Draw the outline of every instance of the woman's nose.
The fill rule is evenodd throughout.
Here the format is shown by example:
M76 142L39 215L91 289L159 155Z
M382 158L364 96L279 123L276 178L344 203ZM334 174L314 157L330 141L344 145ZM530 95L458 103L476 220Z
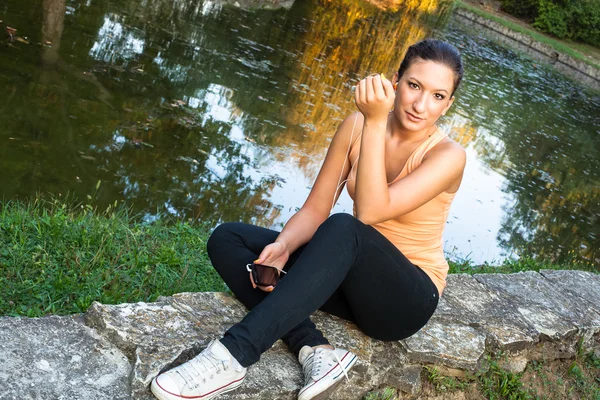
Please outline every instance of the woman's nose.
M426 109L426 96L420 95L418 97L413 104L413 108L416 112L421 113L425 111Z

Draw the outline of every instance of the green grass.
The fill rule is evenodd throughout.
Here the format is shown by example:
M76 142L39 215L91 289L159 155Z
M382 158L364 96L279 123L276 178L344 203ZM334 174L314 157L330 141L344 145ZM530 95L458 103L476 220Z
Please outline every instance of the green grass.
M461 378L442 376L435 367L425 367L426 378L433 386L436 393L450 393L458 391L467 391L471 387L471 394L476 391L484 398L492 400L516 400L561 399L566 397L575 399L600 400L600 359L593 352L585 352L581 347L581 341L579 350L573 361L566 364L559 364L552 369L550 363L539 361L532 361L522 373L513 373L503 369L499 365L499 361L503 358L502 354L488 357L487 362L488 369L479 373Z
M398 399L397 390L393 388L389 387L388 387L381 391L377 391L368 393L363 399L364 400L396 400Z
M466 3L460 0L456 0L457 6L487 19L494 21L512 30L528 36L537 41L548 45L558 52L568 55L573 58L584 62L599 69L600 63L594 59L586 56L585 53L589 52L591 46L573 42L567 42L552 38L541 33L531 28L527 28L521 25Z
M434 366L426 366L425 370L427 374L427 378L433 385L438 392L453 392L459 390L465 390L469 385L469 379L465 380L461 380L457 378L445 376L439 373L438 369Z
M568 262L559 264L550 261L538 260L531 257L523 256L517 260L511 259L507 259L498 265L490 265L485 263L480 265L475 265L471 260L455 261L449 260L449 273L466 273L470 274L483 273L515 273L525 271L556 270L581 270L598 273L597 267L594 264L577 261Z
M129 214L126 209L112 206L105 210L98 210L87 204L79 204L58 199L46 200L39 198L29 203L14 202L0 203L0 315L20 315L33 317L49 314L61 315L84 312L94 300L107 304L142 301L154 301L159 296L188 291L225 291L226 287L211 265L205 250L209 229L203 225L165 218L160 218L150 223ZM470 261L450 262L450 273L477 273L500 272L505 273L544 269L587 269L580 265L556 265L523 258L518 261L507 261L498 267L488 265L476 266ZM87 201L94 202L90 195Z
M10 202L0 205L0 315L40 316L47 314L67 314L85 311L94 300L109 304L140 301L154 301L158 296L187 291L224 291L226 286L211 266L204 249L209 232L205 227L180 221L167 222L161 219L151 223L144 223L133 217L124 209L95 210L91 206L60 201L39 199L31 203Z
M507 371L499 367L495 359L490 362L489 370L485 373L480 375L478 379L481 391L485 397L491 400L497 399L522 400L528 400L536 398L530 391L525 388L521 378L523 373L517 374Z

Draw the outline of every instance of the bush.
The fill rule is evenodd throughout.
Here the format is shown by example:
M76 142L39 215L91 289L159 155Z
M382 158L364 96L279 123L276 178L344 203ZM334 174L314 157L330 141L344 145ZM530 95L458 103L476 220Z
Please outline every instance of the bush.
M600 0L577 0L579 1L574 1L570 8L571 10L571 27L573 35L571 39L581 41L595 46L600 47Z
M516 17L520 18L529 22L533 22L538 15L539 0L501 0L501 6L502 10Z
M562 7L556 4L551 0L539 0L538 5L538 9L539 15L535 18L534 27L544 32L548 33L561 39L571 38L572 34L569 29L568 24L571 19L567 8Z
M569 39L586 43L600 47L600 0L502 0L502 9L508 13L529 22L533 22L534 27L543 32L548 33L561 39Z

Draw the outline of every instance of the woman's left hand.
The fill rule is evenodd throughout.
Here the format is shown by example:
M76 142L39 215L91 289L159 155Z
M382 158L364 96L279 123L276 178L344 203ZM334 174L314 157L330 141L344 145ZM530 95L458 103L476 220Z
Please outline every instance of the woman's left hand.
M389 112L393 106L395 98L395 92L391 82L380 74L375 74L369 76L358 83L354 92L356 105L364 116L366 120L381 120L386 119Z

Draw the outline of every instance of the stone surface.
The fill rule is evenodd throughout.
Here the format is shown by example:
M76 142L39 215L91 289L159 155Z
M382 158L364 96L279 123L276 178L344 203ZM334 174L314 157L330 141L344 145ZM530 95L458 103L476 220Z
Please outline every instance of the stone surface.
M49 317L32 319L24 318L1 317L0 322L0 377L3 389L0 393L0 399L12 400L21 399L93 399L104 400L129 399L129 382L131 366L127 358L120 350L84 325L80 317Z
M155 303L139 303L115 305L103 305L95 302L87 311L86 318L88 325L96 329L100 335L111 341L134 360L133 375L131 383L131 393L134 398L142 397L148 394L148 386L153 378L160 372L190 359L206 346L211 339L220 337L228 327L243 317L244 309L240 303L224 293L200 293L194 294L184 293L168 298L161 298Z
M447 277L447 286L435 315L446 320L462 323L474 327L487 334L487 338L494 347L500 350L518 350L529 346L538 341L538 334L523 318L516 310L513 304L509 301L504 301L495 293L487 289L471 275L463 274L454 274Z
M552 340L558 340L584 331L597 332L600 327L600 315L594 311L579 306L573 302L573 297L563 292L537 272L529 271L513 274L483 274L475 275L475 279L481 282L485 287L499 295L503 300L513 303L518 311L525 320L545 338Z
M502 365L514 372L522 371L530 360L574 357L581 336L591 344L590 349L600 351L599 312L600 276L576 271L543 271L543 275L533 272L505 275L449 275L447 288L433 317L420 332L402 341L382 342L366 337L351 323L321 312L314 313L313 320L335 346L346 348L356 353L360 359L350 373L351 381L342 383L330 399L337 400L362 399L367 392L386 386L398 388L408 396L420 398L423 366L434 366L443 375L460 376L486 368L486 356L498 350L503 350ZM154 376L193 357L212 339L220 337L227 328L242 318L247 311L237 300L224 293L183 293L160 299L156 302L114 305L93 304L84 316L51 317L36 319L0 317L0 359L7 360L0 368L0 379L9 390L0 394L1 399L153 399L147 387ZM283 343L277 342L249 371L242 388L220 397L224 399L295 399L302 382L300 364Z
M193 357L213 339L220 337L229 326L242 319L246 311L240 303L230 296L222 293L181 293L168 298L161 298L155 303L149 304L143 303L112 305L93 304L86 314L86 321L102 335L116 344L134 360L133 375L131 382L131 398L136 399L152 399L147 387L154 376ZM315 323L335 346L350 349L360 358L352 370L352 380L341 386L330 399L359 398L375 386L373 382L389 382L398 383L408 392L417 392L421 382L415 378L415 366L405 367L406 358L399 343L384 343L372 340L363 334L351 323L318 311L313 317ZM249 370L243 389L223 396L224 399L295 399L302 384L301 369L297 360L282 343L278 342L262 356L260 361Z
M442 322L432 317L429 323L414 335L402 341L410 361L417 362L441 364L449 367L477 371L480 367L480 362L485 350L485 335L472 327L450 322Z
M549 270L543 270L539 272L559 291L566 294L570 297L577 299L573 304L576 307L583 307L591 309L596 313L600 314L600 275L589 272L583 271Z

